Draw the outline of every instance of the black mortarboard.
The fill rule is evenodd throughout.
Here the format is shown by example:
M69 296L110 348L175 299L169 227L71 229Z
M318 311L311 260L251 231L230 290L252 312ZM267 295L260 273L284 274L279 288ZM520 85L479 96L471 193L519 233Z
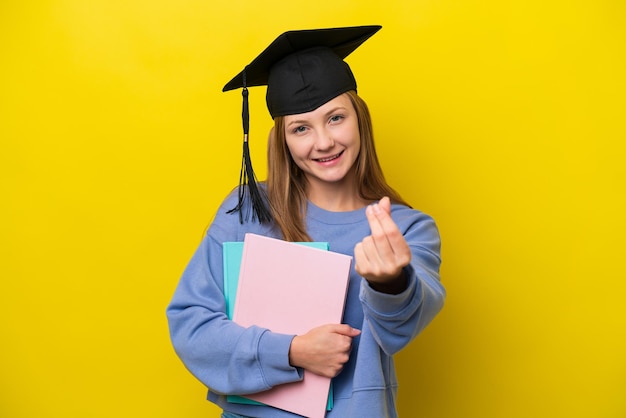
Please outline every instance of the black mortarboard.
M239 204L231 211L240 211L240 219L243 223L242 211L246 194L245 183L252 199L253 218L258 218L261 223L271 220L271 215L266 206L262 191L257 187L249 155L248 140L249 120L247 87L267 85L266 98L268 109L272 117L309 112L341 94L351 90L356 90L356 81L349 67L343 60L371 36L381 29L381 26L367 26L291 31L283 33L276 39L240 73L224 86L223 91L243 88L243 112L244 147L240 179Z

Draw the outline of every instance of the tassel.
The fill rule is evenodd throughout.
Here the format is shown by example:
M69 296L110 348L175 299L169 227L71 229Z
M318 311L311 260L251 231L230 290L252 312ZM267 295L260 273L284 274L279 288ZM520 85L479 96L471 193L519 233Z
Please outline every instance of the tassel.
M243 151L238 192L238 203L234 208L230 209L227 213L239 212L239 219L241 224L248 221L250 217L250 206L245 206L245 201L248 197L251 201L252 217L252 221L257 220L261 223L271 222L272 218L271 213L267 206L267 196L264 190L258 187L252 165L248 141L249 123L248 90L246 86L246 73L244 69L243 74L243 89L242 94L243 98L242 117L244 138L243 136Z

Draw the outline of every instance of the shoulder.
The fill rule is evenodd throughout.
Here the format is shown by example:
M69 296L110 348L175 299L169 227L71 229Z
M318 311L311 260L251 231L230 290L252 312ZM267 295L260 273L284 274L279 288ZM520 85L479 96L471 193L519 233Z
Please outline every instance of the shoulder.
M266 235L271 235L272 225L264 224L260 224L257 220L247 219L245 215L251 213L252 209L250 199L246 198L241 201L241 205L239 208L240 198L240 192L238 186L229 192L220 205L208 230L208 234L219 240L242 241L245 233L249 232ZM244 189L245 195L248 191Z
M433 217L419 210L411 208L407 206L398 204L393 204L391 208L391 214L394 221L409 244L414 245L426 246L438 251L440 246L440 234L436 223Z
M428 214L425 213L417 209L412 208L402 204L391 204L391 215L395 222L399 225L409 225L415 223L430 223L435 224L434 218Z
M224 211L228 211L237 205L238 201L239 192L238 191L238 187L235 187L224 197L219 207L218 212L218 213Z

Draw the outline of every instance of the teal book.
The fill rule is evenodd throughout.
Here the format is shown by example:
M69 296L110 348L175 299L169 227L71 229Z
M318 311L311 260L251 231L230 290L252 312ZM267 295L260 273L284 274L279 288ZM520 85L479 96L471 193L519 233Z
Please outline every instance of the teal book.
M237 292L241 262L243 254L244 242L223 242L223 249L224 285L224 294L226 305L226 312L229 319L233 318L235 303ZM242 396L232 395L227 395L228 402L247 404L262 405L262 403ZM303 242L298 244L304 245L323 250L329 250L329 243L325 242ZM332 385L328 397L327 410L330 411L333 406Z

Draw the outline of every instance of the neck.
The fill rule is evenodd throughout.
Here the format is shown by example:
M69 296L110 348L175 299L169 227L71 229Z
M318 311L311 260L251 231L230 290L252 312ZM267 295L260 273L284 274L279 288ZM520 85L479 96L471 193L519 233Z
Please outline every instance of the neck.
M362 199L358 194L357 188L351 183L349 185L337 183L330 183L314 184L308 183L306 189L306 194L308 199L315 205L323 209L334 212L344 212L356 210L364 207L371 203Z

